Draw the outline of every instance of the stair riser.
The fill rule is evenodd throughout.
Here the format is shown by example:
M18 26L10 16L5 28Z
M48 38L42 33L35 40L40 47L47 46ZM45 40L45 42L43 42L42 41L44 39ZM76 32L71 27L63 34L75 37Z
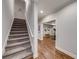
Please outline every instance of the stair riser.
M8 56L19 52L26 50L31 49L31 46L27 47L25 47L24 49L17 51L6 55L4 56Z
M14 53L14 54L8 55L3 57L3 59L6 59L7 58L7 59L13 59L14 58L14 59L23 59L26 56L32 55L32 53L30 51L27 52L27 49L24 50L22 51L19 51L20 52ZM18 54L20 54L20 56L17 56ZM15 56L13 57L12 55L14 55L15 54ZM8 56L11 56L8 58ZM28 52L30 52L29 54ZM22 53L22 56L21 56ZM17 57L20 57L20 58ZM29 49L28 50L29 50ZM28 53L28 54L27 53ZM16 56L16 57L15 56Z
M30 41L26 42L20 44L9 46L6 47L6 48L18 46L24 44L30 43Z
M28 31L27 30L26 28L22 29L16 29L18 28L14 29L11 29L11 31L26 31L24 30Z
M9 39L14 38L26 37L29 35L20 35L18 36L9 36Z
M11 28L27 28L24 26L25 27L21 26L14 26Z
M21 40L16 40L8 41L7 44L9 44L21 42L28 40L30 39L19 39Z
M11 29L11 31L27 31L27 29L19 29L15 28L17 29Z
M27 31L27 29L26 28L22 29L16 29L18 28L14 29L11 29L11 31L24 31L22 30Z
M13 25L13 27L19 27L26 28L26 26L24 25Z
M26 28L26 29L28 28L21 26L23 27L19 26L14 26L11 28L19 28L17 29L22 28Z
M14 32L19 33L24 33L28 31L26 30L11 30L12 33L16 33Z
M13 22L13 24L27 24L24 22L15 22L17 21Z
M25 39L29 39L29 37L22 37L20 38L16 38L10 39L7 41L11 41L20 40Z
M21 36L25 36L26 35L27 37L28 33L23 34L25 33L21 34L14 34L10 35L10 37Z
M13 26L25 26L26 28L26 25L20 24L13 24Z
M13 24L18 24L16 23L21 24L26 24L26 22L24 21L14 21Z
M13 38L9 39L8 41L12 40L16 40L25 39L29 39L29 36L26 37L25 37Z
M15 22L12 24L27 24L24 22Z
M14 20L15 23L15 21L22 22L22 21L25 22L25 20Z
M27 23L24 21L15 21L12 23L17 23L15 22L22 23Z
M26 31L27 33L27 30L19 30L21 31L15 30L11 30L11 32L25 32Z
M9 34L25 34L26 33L27 35L27 32L12 32Z
M25 23L24 19L23 21L17 20L16 21L15 19L14 24L16 22Z
M28 42L24 44L23 44L10 47L6 47L6 51L10 51L9 50L21 47L26 47L30 45L30 43Z
M23 23L19 24L21 23L13 23L13 25L26 25L25 23L21 24Z
M19 52L24 51L22 50L20 51L18 51L14 53L6 55L3 57L8 57L6 56L12 55ZM25 48L24 50L26 50Z
M23 30L21 29L27 30L27 28L13 28L10 30L15 30L19 29L20 31L20 29Z
M13 22L13 24L27 24L24 22L20 22L17 21Z
M11 27L15 27L26 28L26 26L24 25L14 25Z
M13 31L28 31L26 30L10 30Z

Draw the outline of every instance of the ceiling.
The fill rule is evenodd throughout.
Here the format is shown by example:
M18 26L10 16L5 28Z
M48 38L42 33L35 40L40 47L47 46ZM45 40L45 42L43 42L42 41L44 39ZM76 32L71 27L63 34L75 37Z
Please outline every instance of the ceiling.
M52 25L56 25L56 20L51 20L53 21L45 22L44 24Z
M62 9L62 8L75 1L77 0L39 0L38 9L38 13L39 17L38 18L40 19L50 14L55 13ZM40 13L41 9L43 12L44 13Z

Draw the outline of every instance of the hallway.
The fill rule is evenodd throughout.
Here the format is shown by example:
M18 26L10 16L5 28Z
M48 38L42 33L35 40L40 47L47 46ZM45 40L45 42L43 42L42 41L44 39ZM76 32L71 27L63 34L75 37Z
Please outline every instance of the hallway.
M41 1L35 0L7 0L9 1L4 0L1 2L3 3L2 10L3 8L2 14L3 12L2 19L2 58L5 59L37 59L77 59L77 27L77 9L77 0L39 0ZM56 38L55 40L53 37L53 35ZM19 20L15 20L15 18L17 19Z
M55 40L53 40L50 38L44 38L44 40L43 41L39 41L39 57L35 59L74 59L68 56L58 52L57 50L56 52L55 45Z

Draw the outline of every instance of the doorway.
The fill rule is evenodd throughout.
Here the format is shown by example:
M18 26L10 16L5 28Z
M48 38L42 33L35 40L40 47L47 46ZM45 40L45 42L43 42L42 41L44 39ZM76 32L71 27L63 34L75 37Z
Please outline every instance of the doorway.
M55 59L55 47L56 33L56 27L55 23L56 25L56 20L54 20L52 21L46 22L41 24L39 27L38 32L39 30L39 37L40 37L38 41L39 42L38 45L38 59Z
M46 37L47 38L51 38L52 40L56 40L56 21L54 19L53 21L45 22L43 25L43 37L45 38Z

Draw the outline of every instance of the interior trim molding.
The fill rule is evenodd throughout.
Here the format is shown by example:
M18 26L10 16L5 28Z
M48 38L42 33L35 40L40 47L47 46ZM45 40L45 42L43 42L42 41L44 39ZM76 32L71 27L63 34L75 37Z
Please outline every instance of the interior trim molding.
M14 18L14 19L18 20L16 19L24 20L26 19L20 18Z
M55 48L61 52L71 57L76 59L78 57L76 55L68 51L61 48L57 46Z

